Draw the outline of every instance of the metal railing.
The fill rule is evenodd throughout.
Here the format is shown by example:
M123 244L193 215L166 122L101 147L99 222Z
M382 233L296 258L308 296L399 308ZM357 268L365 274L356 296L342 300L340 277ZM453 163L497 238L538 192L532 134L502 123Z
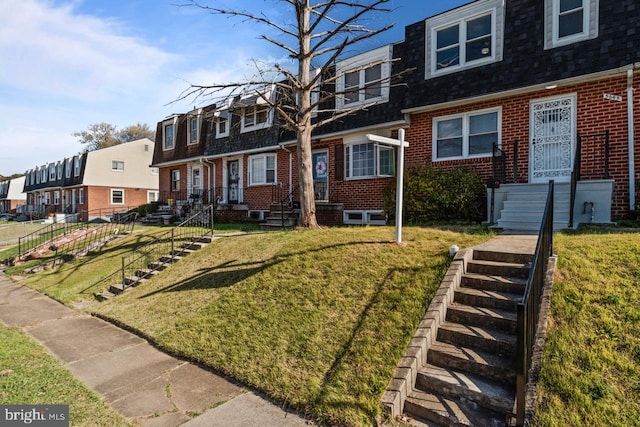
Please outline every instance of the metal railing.
M574 211L577 188L577 183L583 178L582 173L582 160L583 154L587 156L589 161L593 163L596 159L603 158L601 174L598 170L594 163L594 167L588 178L595 179L609 179L610 136L609 129L601 133L582 135L578 134L576 144L573 167L571 175L570 193L569 228L573 228L574 224ZM603 145L604 154L601 157L599 151ZM603 140L604 144L599 143Z
M539 230L538 239L522 301L517 307L516 380L516 424L523 427L525 419L525 404L528 373L531 367L536 332L540 314L540 306L547 270L549 259L553 253L553 241L554 181L550 181L548 193L542 222Z
M498 144L494 142L492 145L492 176L487 182L487 188L491 188L490 217L490 223L494 224L495 208L495 189L500 187L502 183L506 182L506 154L502 149L498 147Z
M66 219L73 216L65 217L64 221L51 223L40 229L19 238L18 241L18 254L16 259L21 259L29 252L38 247L50 241L60 235L67 234L78 229L86 228L88 224L75 222L67 222Z
M208 235L213 236L214 216L214 205L210 204L178 225L128 254L122 257L120 270L123 289L134 285L137 281L150 275L160 267L159 260L165 260L162 262L172 262L182 253L188 250L189 245L198 241Z
M138 216L136 212L120 215L110 222L99 225L88 227L82 232L75 235L71 233L68 239L54 243L50 248L56 252L53 263L55 265L62 262L69 257L74 258L79 255L85 254L102 246L119 235L133 232L132 231Z
M298 191L298 187L296 187L287 193L286 194L282 183L275 183L272 187L272 206L277 205L279 209L282 228L285 228L287 222L292 219L298 220L298 214L294 209L299 209L299 205L296 208L294 200Z

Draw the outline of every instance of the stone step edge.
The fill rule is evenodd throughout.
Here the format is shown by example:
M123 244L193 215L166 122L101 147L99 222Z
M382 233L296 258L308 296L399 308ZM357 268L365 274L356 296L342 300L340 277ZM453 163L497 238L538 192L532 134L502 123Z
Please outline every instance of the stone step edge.
M447 307L453 302L455 290L460 287L461 279L466 270L466 266L473 258L473 248L466 248L457 252L452 261L438 289L396 369L390 382L383 395L382 402L383 411L392 419L402 415L405 401L413 390L419 369L427 363L427 353L432 344L436 341L438 327L446 321L446 315Z

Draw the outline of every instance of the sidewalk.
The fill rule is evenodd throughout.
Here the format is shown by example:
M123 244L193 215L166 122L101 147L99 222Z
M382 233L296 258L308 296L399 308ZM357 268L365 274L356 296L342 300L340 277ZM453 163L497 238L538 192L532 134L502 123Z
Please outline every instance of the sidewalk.
M145 340L102 320L70 309L40 293L14 283L0 271L0 321L7 325L20 327L59 359L78 378L97 393L118 412L131 421L146 427L170 427L184 424L190 427L298 427L307 425L306 420L295 414L286 412L279 407L234 383L197 366L170 356L153 347ZM194 419L192 413L203 413Z

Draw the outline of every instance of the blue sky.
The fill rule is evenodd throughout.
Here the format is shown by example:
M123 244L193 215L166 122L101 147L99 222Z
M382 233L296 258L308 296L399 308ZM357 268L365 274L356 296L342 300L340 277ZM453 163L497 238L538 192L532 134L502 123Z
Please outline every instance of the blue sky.
M28 169L75 154L84 148L72 134L84 130L92 123L107 122L121 128L138 123L145 123L155 130L156 123L172 113L180 113L206 102L190 100L174 102L189 85L237 81L239 76L251 76L255 70L253 60L269 63L282 61L283 51L257 38L266 30L262 27L234 18L212 15L198 8L177 6L187 0L0 0L0 174L22 173ZM376 28L394 22L395 28L358 46L364 51L404 39L404 26L471 1L467 0L391 0L392 12L375 16L370 26ZM201 0L211 6L267 13L275 19L286 19L284 4L276 0Z

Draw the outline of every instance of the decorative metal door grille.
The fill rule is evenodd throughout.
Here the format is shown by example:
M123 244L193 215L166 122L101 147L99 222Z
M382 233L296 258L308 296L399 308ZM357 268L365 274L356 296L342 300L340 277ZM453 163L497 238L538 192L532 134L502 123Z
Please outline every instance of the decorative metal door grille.
M574 121L575 101L573 97L560 99L550 100L532 104L531 167L531 182L545 182L551 179L558 181L569 181L571 176L575 143L575 130Z

